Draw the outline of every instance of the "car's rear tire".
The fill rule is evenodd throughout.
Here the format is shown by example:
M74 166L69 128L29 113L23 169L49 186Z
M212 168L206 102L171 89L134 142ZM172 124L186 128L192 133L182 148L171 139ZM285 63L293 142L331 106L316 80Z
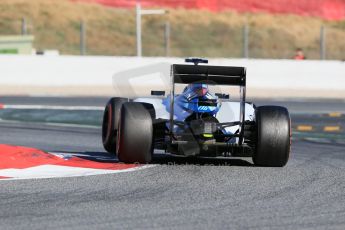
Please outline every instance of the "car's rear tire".
M283 167L288 162L290 150L291 140L291 123L289 113L287 109L283 107L275 106L262 106L256 108L255 112L256 118L256 142L255 151L253 156L253 160L254 164L258 166L277 167Z
M104 148L107 152L115 154L116 150L116 143L117 129L119 120L120 110L123 103L128 102L128 98L126 98L115 97L110 99L107 103L104 111L102 127L102 141Z
M117 154L118 158L121 162L128 163L147 163L151 162L152 158L153 148L153 121L152 112L153 106L144 105L143 103L129 102L123 104L121 109L117 142Z

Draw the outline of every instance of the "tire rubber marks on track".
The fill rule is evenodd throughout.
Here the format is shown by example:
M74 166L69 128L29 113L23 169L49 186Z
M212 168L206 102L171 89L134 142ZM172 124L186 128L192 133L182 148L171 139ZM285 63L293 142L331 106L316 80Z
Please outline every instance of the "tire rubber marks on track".
M23 147L0 144L0 179L4 180L7 179L23 179L42 178L65 177L80 176L104 174L112 173L127 172L149 167L151 166L146 166L134 164L126 164L110 162L105 163L101 162L98 162L73 156L66 158L57 156L34 148Z

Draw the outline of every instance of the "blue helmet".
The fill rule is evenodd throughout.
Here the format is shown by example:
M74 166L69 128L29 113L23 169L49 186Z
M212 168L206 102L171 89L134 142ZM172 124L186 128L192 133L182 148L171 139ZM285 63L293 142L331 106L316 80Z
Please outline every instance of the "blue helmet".
M177 101L177 104L183 109L190 112L203 113L208 113L212 115L214 115L219 111L221 104L218 98L209 92L208 86L207 84L199 83L195 83L187 85Z

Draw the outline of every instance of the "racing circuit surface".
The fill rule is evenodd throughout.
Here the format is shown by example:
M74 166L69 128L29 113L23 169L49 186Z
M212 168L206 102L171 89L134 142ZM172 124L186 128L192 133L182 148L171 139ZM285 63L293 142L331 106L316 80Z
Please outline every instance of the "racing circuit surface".
M159 155L151 167L129 172L79 177L17 180L0 180L0 229L115 229L150 228L248 229L345 229L345 136L344 132L345 118L342 114L345 107L345 101L293 101L259 101L258 105L263 104L278 104L287 106L292 114L292 121L294 128L292 151L288 164L283 168L271 168L253 167L250 158L214 159L194 159L176 158ZM115 158L104 152L101 142L101 131L99 127L100 111L85 113L81 111L54 111L62 115L56 121L71 123L76 119L74 114L79 114L79 121L86 120L88 126L78 125L61 125L43 123L55 121L44 119L51 115L47 111L39 118L31 110L0 112L1 119L0 125L0 143L33 147L46 151L82 155L87 158L109 163L116 162ZM3 104L90 106L104 106L107 98L27 98L25 103L22 98L1 98ZM23 112L27 118L32 117L32 122L5 121L4 117L22 121ZM340 127L326 131L325 127ZM303 130L307 125L313 128ZM87 113L92 119L87 120Z

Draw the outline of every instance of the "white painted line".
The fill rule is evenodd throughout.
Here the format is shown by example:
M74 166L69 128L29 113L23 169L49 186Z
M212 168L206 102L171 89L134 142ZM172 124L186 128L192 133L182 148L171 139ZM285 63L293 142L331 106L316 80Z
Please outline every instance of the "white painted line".
M86 128L99 129L100 127L101 126L93 125L89 125L77 124L63 123L41 122L30 122L22 121L8 120L4 120L0 118L0 123L4 123L19 124L40 124L49 126L62 127L69 127L82 128Z
M103 111L104 109L104 107L94 106L62 106L44 105L2 105L1 108L4 109L36 109L38 110L42 109L55 110L90 110Z
M97 169L74 167L53 165L43 165L22 169L6 169L0 170L0 176L5 177L13 177L9 178L1 179L0 181L9 180L32 179L54 178L77 177L96 175L113 174L117 173L130 172L136 171L153 167L157 165L145 165L127 169L117 170L111 170Z

